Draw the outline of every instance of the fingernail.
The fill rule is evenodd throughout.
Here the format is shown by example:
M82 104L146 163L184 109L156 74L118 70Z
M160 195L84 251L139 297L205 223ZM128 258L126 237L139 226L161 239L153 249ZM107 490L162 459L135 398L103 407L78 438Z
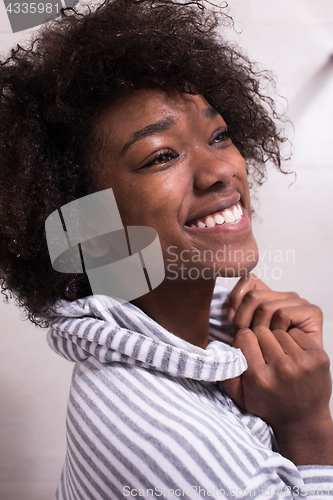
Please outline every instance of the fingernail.
M227 319L230 321L232 321L235 316L235 312L234 308L230 307L228 310L227 315Z

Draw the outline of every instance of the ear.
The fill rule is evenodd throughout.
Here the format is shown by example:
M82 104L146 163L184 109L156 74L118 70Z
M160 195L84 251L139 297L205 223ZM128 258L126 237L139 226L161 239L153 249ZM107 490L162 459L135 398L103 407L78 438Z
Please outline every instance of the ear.
M100 236L93 236L80 244L83 252L92 257L99 258L104 256L110 251L110 246L104 235Z

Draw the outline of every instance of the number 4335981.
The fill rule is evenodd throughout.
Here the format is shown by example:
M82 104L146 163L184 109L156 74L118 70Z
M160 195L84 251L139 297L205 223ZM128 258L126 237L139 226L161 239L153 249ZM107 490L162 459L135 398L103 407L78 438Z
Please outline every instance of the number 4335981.
M6 11L10 13L18 14L31 13L31 14L36 13L43 14L41 13L55 14L59 13L59 4L57 3L54 4L50 3L45 4L40 2L40 3L11 3L6 7Z

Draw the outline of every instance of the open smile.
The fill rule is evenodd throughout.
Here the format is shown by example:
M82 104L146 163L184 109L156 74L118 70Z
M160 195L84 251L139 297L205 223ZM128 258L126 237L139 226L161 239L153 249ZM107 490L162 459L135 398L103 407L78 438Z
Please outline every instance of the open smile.
M185 224L187 226L193 228L211 228L217 226L223 225L238 224L242 220L243 216L243 211L241 205L237 203L221 211L218 211L201 218L194 219Z

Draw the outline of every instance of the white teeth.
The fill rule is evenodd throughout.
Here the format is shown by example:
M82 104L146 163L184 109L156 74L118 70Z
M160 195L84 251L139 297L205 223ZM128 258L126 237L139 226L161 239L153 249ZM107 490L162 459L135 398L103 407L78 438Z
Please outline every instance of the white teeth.
M238 205L235 205L234 210L234 214L236 218L237 219L241 219L243 214L242 208L241 208L240 204L236 204Z
M232 212L230 210L226 210L223 212L223 216L226 223L231 223L235 222L236 219Z
M236 204L233 210L233 213L236 219L236 220L240 220L242 216L242 214L239 208L239 207L238 203L237 206Z
M206 216L205 223L207 227L213 227L217 224L215 224L215 219L214 221L213 217L209 216L207 218Z
M216 225L229 224L233 223L238 222L242 219L243 211L240 204L239 203L214 215L210 215L205 218L194 223L192 223L190 227L196 227L200 228L209 227L213 227Z
M214 218L215 222L215 223L220 225L224 223L224 219L221 214L216 214Z

